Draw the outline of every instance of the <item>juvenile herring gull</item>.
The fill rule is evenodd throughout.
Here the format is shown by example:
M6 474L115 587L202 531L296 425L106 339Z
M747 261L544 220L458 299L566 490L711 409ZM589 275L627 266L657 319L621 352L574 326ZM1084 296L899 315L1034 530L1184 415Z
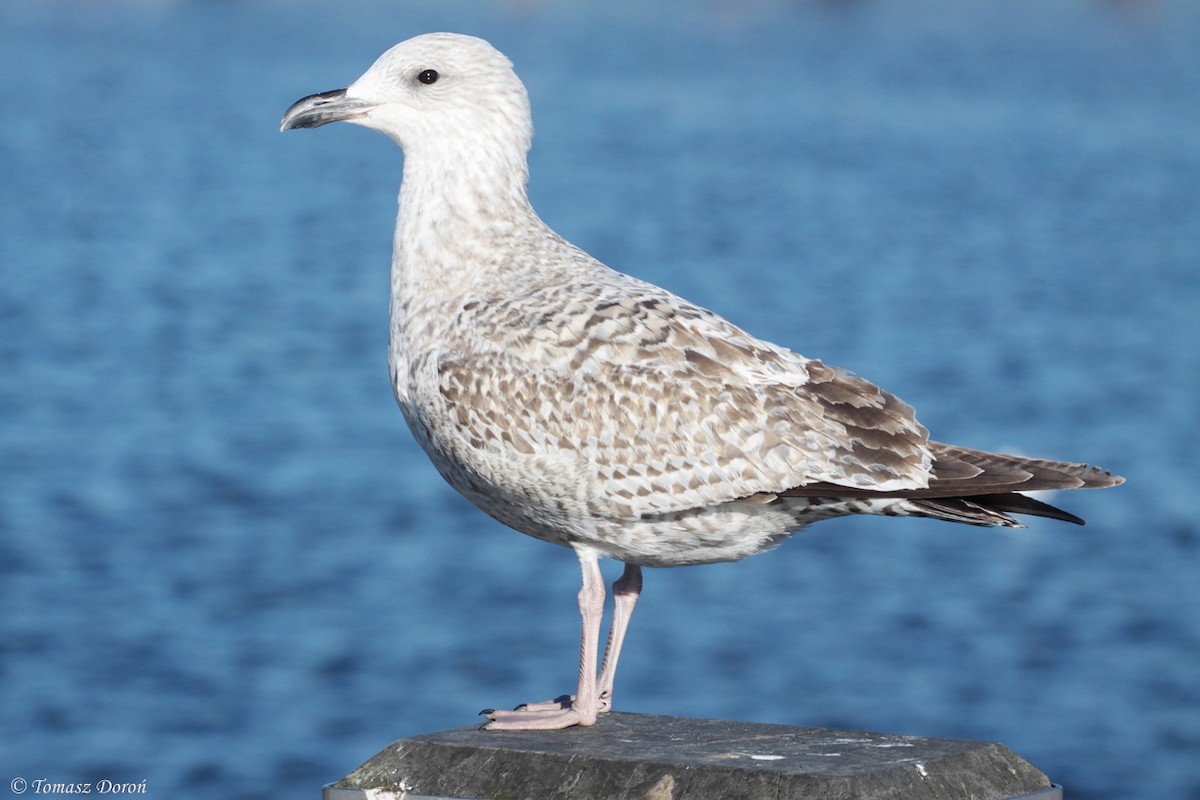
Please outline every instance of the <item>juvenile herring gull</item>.
M445 480L482 510L520 532L573 549L582 565L582 645L576 694L485 714L492 730L550 729L591 724L612 705L613 682L624 634L642 585L641 569L739 560L772 547L810 522L850 514L918 516L984 526L1020 526L1010 513L1036 515L1082 524L1078 517L1026 496L1022 491L1115 486L1124 479L1086 465L997 454L931 441L909 405L861 378L755 337L714 313L604 265L556 234L534 213L526 194L532 127L527 92L506 58L481 38L434 32L390 48L350 87L304 97L285 112L280 130L344 121L381 131L403 147L404 161L392 265L389 367L395 396L413 434ZM596 668L605 593L598 561L603 556L624 562L624 573L613 585L615 607L603 663Z

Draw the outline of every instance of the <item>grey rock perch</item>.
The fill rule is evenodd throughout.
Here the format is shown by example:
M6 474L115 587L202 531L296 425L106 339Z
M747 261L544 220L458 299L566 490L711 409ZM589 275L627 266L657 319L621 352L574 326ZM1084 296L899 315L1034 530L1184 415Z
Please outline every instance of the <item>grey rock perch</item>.
M620 713L604 714L592 728L492 733L468 727L395 741L341 781L325 788L325 800L391 800L395 798L471 798L475 800L547 800L554 798L601 800L738 800L819 798L823 800L1004 800L1016 798L1061 800L1062 794L1041 771L1001 744L788 726Z

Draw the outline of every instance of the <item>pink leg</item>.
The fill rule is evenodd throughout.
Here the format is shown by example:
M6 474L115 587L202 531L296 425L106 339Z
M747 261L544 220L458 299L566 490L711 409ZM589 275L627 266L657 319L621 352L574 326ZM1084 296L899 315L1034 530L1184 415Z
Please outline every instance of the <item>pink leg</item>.
M613 585L614 605L614 615L597 686L598 691L599 713L606 713L611 710L614 679L624 637L642 586L640 567L626 564L623 574ZM555 711L570 707L576 698L572 695L563 695L551 700L520 705L515 710L525 712L540 712Z
M598 684L600 708L600 712L608 712L612 707L612 698L616 669L624 637L633 611L638 599L642 586L642 577L640 567L626 563L623 574L613 585L614 613Z
M595 723L600 704L597 688L597 668L599 633L604 608L605 590L596 552L577 548L582 570L582 585L578 598L582 622L582 631L578 687L573 701L560 703L541 704L536 709L529 707L512 711L484 711L488 721L483 727L489 730L539 730L558 729L576 725L589 726Z

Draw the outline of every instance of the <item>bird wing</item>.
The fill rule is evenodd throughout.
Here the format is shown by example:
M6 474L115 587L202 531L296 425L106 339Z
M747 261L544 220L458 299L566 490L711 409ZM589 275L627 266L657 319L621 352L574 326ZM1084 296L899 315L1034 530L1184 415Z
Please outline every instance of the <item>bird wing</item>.
M719 316L631 278L619 292L607 284L523 298L521 307L539 310L527 320L511 307L480 302L458 324L503 333L498 347L472 352L446 352L438 358L439 392L464 446L490 451L493 457L526 461L525 467L559 471L542 483L585 496L593 512L622 517L667 513L784 491L814 483L872 491L918 490L928 485L932 460L927 434L908 405L865 380L752 337Z
M893 492L893 496L915 499L1002 495L1014 492L1108 487L1123 484L1124 478L1088 464L1050 460L983 451L930 441L929 445L934 457L931 476L927 486ZM784 492L784 496L821 496L835 491L842 496L861 497L870 494L856 489L816 482Z

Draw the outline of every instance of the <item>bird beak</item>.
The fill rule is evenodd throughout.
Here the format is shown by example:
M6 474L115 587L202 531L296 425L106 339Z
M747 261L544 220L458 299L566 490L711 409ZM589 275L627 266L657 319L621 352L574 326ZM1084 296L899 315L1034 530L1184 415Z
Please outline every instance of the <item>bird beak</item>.
M336 121L351 121L364 117L376 104L353 98L347 97L347 89L338 89L308 96L297 101L285 112L280 125L280 131L301 128L313 128Z

